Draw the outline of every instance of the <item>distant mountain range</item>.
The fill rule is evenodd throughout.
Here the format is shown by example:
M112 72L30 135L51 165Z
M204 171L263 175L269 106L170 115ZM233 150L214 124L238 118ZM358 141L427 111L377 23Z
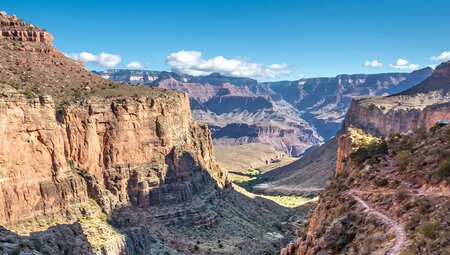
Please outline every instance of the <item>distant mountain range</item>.
M164 71L132 70L112 69L94 73L111 80L116 81L147 85L182 91L191 95L191 108L194 118L207 123L212 131L215 145L233 146L248 143L269 143L276 149L292 156L300 156L310 147L317 146L334 136L341 126L346 112L349 108L352 96L375 96L395 94L408 89L425 80L434 71L429 67L409 73L396 73L339 75L335 77L302 79L294 81L262 82L249 78L229 77L216 73L205 76L193 76Z

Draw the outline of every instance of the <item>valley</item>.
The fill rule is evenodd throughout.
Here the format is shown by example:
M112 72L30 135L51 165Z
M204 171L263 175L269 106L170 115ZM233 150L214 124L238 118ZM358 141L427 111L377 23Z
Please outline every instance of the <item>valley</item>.
M103 52L97 55L88 52L72 53L68 50L88 44L124 48L115 44L138 26L153 36L150 41L141 30L141 37L129 41L129 53L137 44L155 48L173 47L180 41L199 37L205 41L217 32L225 43L229 36L224 30L204 31L197 37L168 29L172 24L166 20L163 31L149 23L148 16L116 19L109 28L126 27L116 34L103 27L100 16L95 18L96 26L88 25L90 10L102 15L96 8L74 13L83 17L62 30L59 22L48 27L59 32L54 33L0 10L0 255L274 255L374 255L450 254L450 51L428 59L441 64L427 66L400 58L392 65L373 60L363 62L363 68L374 68L366 74L335 74L342 66L322 63L331 77L306 78L290 72L299 68L286 63L263 64L244 58L228 59L220 55L210 58L197 51L180 50L166 55L166 67L149 70L152 64L137 61L121 64L122 56ZM272 49L268 55L273 57L291 44L284 38L271 36L263 44L272 44L270 40L283 39L282 47ZM183 8L183 25L188 26L198 15L186 15L191 5ZM164 15L174 20L178 17L174 9ZM237 44L224 43L213 47L226 49ZM318 68L311 60L300 68ZM364 44L362 38L353 48L356 53ZM93 38L107 38L108 46ZM132 54L146 55L143 49ZM54 37L68 36L63 42ZM81 37L77 30L84 26ZM126 17L127 7L120 14Z

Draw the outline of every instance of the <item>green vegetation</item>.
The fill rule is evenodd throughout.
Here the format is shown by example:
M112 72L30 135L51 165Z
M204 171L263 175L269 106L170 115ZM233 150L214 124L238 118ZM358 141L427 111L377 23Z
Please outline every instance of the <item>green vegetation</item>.
M405 170L409 163L411 156L411 152L410 152L406 150L401 150L403 151L398 152L395 158L396 165L397 164L400 168L400 170Z
M443 161L438 168L438 174L442 177L449 177L450 175L450 159L447 159Z
M318 197L312 198L297 196L274 196L268 195L258 194L253 190L253 186L268 180L266 178L253 177L247 181L240 182L235 180L233 183L255 196L267 199L285 207L293 208L304 205L306 203L318 201Z
M430 239L435 239L439 236L439 232L440 228L438 224L433 222L425 221L420 224L418 228L418 233Z
M268 177L256 176L254 177L247 177L236 179L234 181L235 184L241 187L250 192L254 192L253 187L258 184L268 181L269 179Z
M23 93L28 99L32 99L34 97L33 90L31 88L27 88Z
M397 191L396 194L396 199L400 200L401 201L402 201L408 198L409 196L406 190L401 189Z
M375 181L375 185L378 187L384 187L388 185L389 183L389 181L385 178L380 179Z
M365 134L361 129L356 129L355 131L357 135L354 136L355 141L353 143L354 148L354 152L352 152L350 156L355 163L360 164L364 163L367 160L372 158L377 155L382 154L388 154L388 148L387 144L385 140L374 137L369 134Z
M259 195L257 193L256 197L257 196L271 200L282 206L290 208L294 208L305 204L310 202L314 202L318 201L318 197L312 198L303 197L299 196L279 196Z
M256 169L249 169L248 171L248 175L253 176L257 176L261 174L260 170Z

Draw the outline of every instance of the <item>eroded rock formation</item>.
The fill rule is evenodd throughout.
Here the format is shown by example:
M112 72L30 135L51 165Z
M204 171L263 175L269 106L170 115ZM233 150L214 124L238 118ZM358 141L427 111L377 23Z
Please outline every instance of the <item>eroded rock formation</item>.
M438 66L432 75L423 82L402 93L391 96L383 97L363 97L353 99L352 103L348 111L343 125L345 129L349 127L356 127L377 135L386 136L393 132L406 132L420 127L424 127L428 129L435 125L437 121L444 121L450 119L450 112L447 107L450 100L448 81L450 77L450 63L446 62Z

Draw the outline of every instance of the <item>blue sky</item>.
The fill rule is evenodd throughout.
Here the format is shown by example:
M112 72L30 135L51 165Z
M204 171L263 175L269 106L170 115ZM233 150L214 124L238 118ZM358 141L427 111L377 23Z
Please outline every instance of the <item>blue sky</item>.
M139 62L145 69L158 70L172 69L191 74L206 74L213 71L234 75L247 75L263 80L294 79L302 75L306 77L332 76L344 73L372 73L405 71L438 63L450 57L450 36L450 0L413 1L395 0L354 1L346 0L313 0L309 1L293 0L214 0L94 1L2 0L2 9L53 33L56 47L75 58L88 61L87 68L99 70L113 66L124 69L131 62ZM442 55L434 61L429 58ZM368 65L381 67L365 67L366 60ZM138 63L130 67L139 67Z

